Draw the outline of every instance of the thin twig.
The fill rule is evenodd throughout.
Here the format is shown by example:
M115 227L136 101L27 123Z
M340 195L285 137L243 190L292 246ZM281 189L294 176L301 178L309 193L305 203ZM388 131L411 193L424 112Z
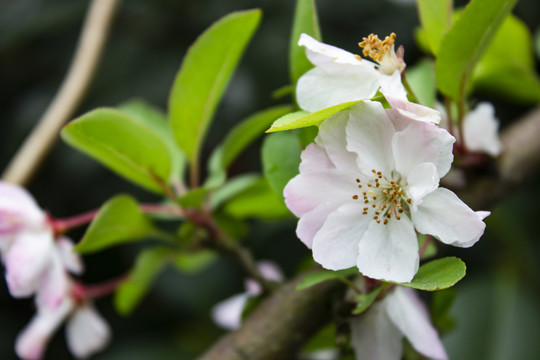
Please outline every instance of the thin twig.
M57 94L32 132L10 162L2 177L6 181L23 185L27 183L58 138L59 131L65 123L74 113L89 85L99 62L115 11L118 7L120 0L93 0L88 11L76 51L68 72Z

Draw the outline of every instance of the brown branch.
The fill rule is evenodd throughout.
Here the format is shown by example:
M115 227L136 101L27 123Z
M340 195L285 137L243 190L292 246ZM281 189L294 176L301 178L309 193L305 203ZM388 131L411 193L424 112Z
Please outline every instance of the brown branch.
M225 336L204 354L199 360L238 360L255 359L260 360L295 359L298 351L307 339L330 320L331 313L330 304L332 295L342 293L343 289L338 283L326 282L302 291L294 291L300 280L296 278L284 285L259 305L239 330ZM481 178L470 184L467 191L458 193L474 210L487 209L533 176L540 168L540 107L506 130L501 137L505 152L498 160L499 176Z
M60 130L66 121L68 121L75 111L88 87L98 64L114 14L120 0L93 0L89 9L87 15L76 51L68 72L57 94L32 132L10 162L2 177L6 181L22 185L27 183L57 140Z

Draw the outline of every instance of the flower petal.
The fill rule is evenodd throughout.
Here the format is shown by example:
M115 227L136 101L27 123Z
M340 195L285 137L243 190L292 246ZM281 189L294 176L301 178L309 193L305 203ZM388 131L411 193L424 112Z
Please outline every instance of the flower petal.
M63 265L68 271L74 274L79 275L84 272L84 265L82 261L80 256L74 251L74 245L71 239L65 236L61 236L56 239L55 245Z
M321 229L330 214L343 204L343 202L333 201L332 202L321 204L314 209L302 215L299 220L297 226L296 233L298 237L308 248L312 249L313 240L318 231Z
M382 106L380 102L365 101L350 108L350 117L346 129L347 149L359 155L356 161L359 169L363 171L365 175L371 176L371 170L375 169L385 174L390 174L394 166L391 147L391 142L395 129Z
M5 258L6 272L6 278L11 295L15 297L23 297L30 296L37 288L46 268L50 264L53 250L53 240L51 231L24 231L18 235L14 242L8 251Z
M357 154L348 150L347 149L345 140L346 138L346 129L349 118L349 111L343 111L327 119L320 124L318 135L315 140L316 143L321 146L337 169L345 171L355 171L357 168L356 162Z
M423 199L422 203L418 205L417 211L411 211L412 219L416 228L420 233L432 235L444 243L451 245L462 247L469 247L478 241L485 229L485 225L478 215L464 203L452 192L444 188L440 188L427 195Z
M241 323L241 316L245 305L250 296L246 293L242 293L233 296L215 305L212 309L211 313L213 321L218 325L223 328L229 330L234 330L240 327Z
M335 167L329 157L324 148L315 143L311 143L302 151L301 156L301 162L299 168L300 173L305 173L307 172L319 170L334 169Z
M357 265L362 274L371 278L397 282L410 282L418 270L419 262L417 237L411 222L406 216L402 216L400 220L394 218L390 219L387 225L372 221L358 243L358 250Z
M448 358L437 332L430 322L429 316L425 306L417 296L414 290L398 286L393 292L387 296L384 300L389 317L393 322L407 338L416 350L423 355L432 359L441 360L445 360Z
M399 360L402 356L402 340L403 336L399 329L391 322L384 308L381 303L376 303L360 316L356 317L351 320L351 342L356 354L356 359L369 360Z
M468 149L474 151L484 152L492 156L496 156L500 154L501 150L501 143L498 134L499 122L495 117L495 111L493 105L486 102L484 102L477 105L476 108L468 113L464 120L464 140Z
M412 200L412 207L414 211L421 200L426 195L438 188L439 184L439 178L437 174L437 169L433 163L426 162L415 166L409 173L407 177L407 183L408 185L406 190L407 194Z
M22 331L17 337L15 345L16 352L19 357L26 360L37 360L42 358L46 347L54 331L60 326L64 319L72 309L73 305L71 299L65 298L61 305L54 310L38 308L38 312L27 326Z
M88 357L104 348L110 340L111 334L109 326L98 312L91 306L87 304L83 304L77 308L69 320L66 325L66 335L68 347L71 353L78 358L84 358Z
M23 188L19 186L5 182L0 181L0 228L2 227L3 219L2 214L6 212L20 216L24 222L34 226L42 225L45 219L45 214L39 207L31 195Z
M46 268L38 286L36 301L40 307L47 307L51 309L54 309L59 306L66 295L69 287L69 280L66 272L62 264L59 254L53 252L50 263Z
M323 43L304 33L300 37L298 43L299 46L305 46L306 50L306 55L313 64L317 66L323 66L327 64L339 63L344 64L357 64L365 62L373 68L374 68L374 64L368 61L358 59L354 54L334 46Z
M327 221L317 233L314 238L312 247L314 260L320 264L326 269L337 270L349 268L355 266L358 253L358 242L362 235L366 230L371 219L367 216L362 215L362 205L349 203L342 206L328 216Z
M257 267L260 272L265 279L275 282L279 282L283 281L284 277L282 272L280 268L272 261L263 260L257 262ZM262 292L262 288L260 284L254 279L249 278L245 280L245 284L246 292L251 296L259 296Z

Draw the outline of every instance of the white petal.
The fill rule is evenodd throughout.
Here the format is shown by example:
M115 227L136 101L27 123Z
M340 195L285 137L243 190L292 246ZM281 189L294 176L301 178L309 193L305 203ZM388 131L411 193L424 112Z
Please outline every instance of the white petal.
M275 282L279 282L283 281L284 277L282 272L280 268L274 262L266 260L262 260L257 262L257 267L260 272L265 279ZM260 284L254 279L249 278L245 280L245 286L247 293L251 296L256 296L262 294L262 288Z
M356 173L347 173L336 170L323 170L321 171L314 171L298 175L289 181L284 190L285 204L295 215L299 217L312 210L319 205L337 201L343 203L352 199L352 197L357 191L357 186L355 181Z
M16 214L21 217L21 220L31 226L41 226L45 219L45 215L30 194L23 188L19 186L5 182L0 181L0 229L3 222L2 218L4 213L8 213L14 215Z
M55 243L58 254L59 253L63 266L70 272L74 274L79 275L84 272L84 266L80 256L74 251L74 245L71 239L65 236L61 236L57 238Z
M324 148L315 143L311 143L302 151L301 156L301 162L299 166L300 173L304 173L312 171L320 170L331 169L335 168Z
M487 211L476 211L476 213L478 216L480 220L484 220L487 216L491 215L491 212Z
M400 220L393 218L386 225L372 221L367 230L360 239L358 246L358 252L357 265L362 274L371 278L397 282L410 282L418 270L419 262L417 237L411 222L406 216L402 216Z
M72 309L73 303L69 298L65 298L63 302L55 310L43 309L38 308L38 312L29 323L17 337L15 345L16 352L19 357L26 360L36 360L41 359L43 355L48 342L56 329L60 326L64 319Z
M362 235L366 230L370 221L370 217L366 215L362 215L363 204L350 204L343 205L331 214L323 226L315 236L312 247L314 260L320 264L326 269L337 270L349 268L355 266L358 253L358 243Z
M426 162L431 162L437 167L437 171L439 178L443 176L449 171L453 158L452 149L455 138L443 129L431 124L412 121L408 121L408 125L403 130L396 133L392 139L392 149L395 162L395 166L399 173L405 176L417 165Z
M439 185L439 178L437 174L437 169L433 163L422 163L413 168L409 173L407 177L407 182L408 184L406 190L407 195L412 199L412 208L416 209L417 205L421 202L423 197L436 189Z
M498 134L499 121L495 117L495 111L492 104L484 102L477 105L476 108L468 113L464 120L464 138L466 146L469 150L484 152L492 156L496 156L500 154L501 150L501 145Z
M446 360L447 356L437 332L431 324L428 313L424 305L412 289L398 286L393 293L389 294L384 300L387 307L388 314L393 322L407 338L416 350L423 355L432 359L441 360Z
M98 312L91 306L86 304L78 307L69 320L66 325L66 335L68 347L71 353L78 358L86 358L100 351L106 346L110 339L111 335L109 326Z
M411 214L415 227L420 233L433 235L441 241L447 244L462 247L469 247L479 240L485 229L485 225L478 215L464 203L452 192L444 188L439 188L424 197L422 202L418 207L417 211L412 211Z
M335 201L327 203L321 204L314 209L302 215L299 220L297 226L296 233L298 237L308 248L312 249L313 240L318 231L321 229L330 214L343 204L343 202Z
M395 132L395 128L379 102L366 101L353 106L350 110L350 117L346 128L347 144L347 150L354 152L358 155L357 160L358 168L363 170L366 175L370 173L373 168L388 176L394 167L391 145L392 137Z
M241 323L241 318L244 307L249 297L248 293L242 293L233 296L219 303L214 306L211 312L213 321L218 325L225 329L230 330L234 330L240 327Z
M308 58L314 65L321 66L330 63L358 64L359 63L365 62L374 68L374 65L370 62L358 59L354 54L334 46L323 43L304 33L302 33L297 45L306 47L306 54Z
M53 240L51 231L24 231L18 235L14 242L8 251L5 258L6 270L6 278L11 295L15 297L24 297L29 296L36 290L43 275L52 258L53 246Z
M61 259L57 253L53 252L50 263L46 268L42 277L39 283L36 299L38 306L53 309L59 306L68 292L69 286L69 279L67 274L63 267Z
M357 167L356 162L357 154L348 150L346 146L346 129L349 118L349 111L343 111L325 120L325 121L320 124L318 135L315 140L316 143L322 147L336 168L345 171L356 171Z
M391 322L384 307L381 303L377 303L372 306L362 315L351 320L351 342L356 354L356 359L363 360L399 360L402 356L402 340L403 336L399 329Z

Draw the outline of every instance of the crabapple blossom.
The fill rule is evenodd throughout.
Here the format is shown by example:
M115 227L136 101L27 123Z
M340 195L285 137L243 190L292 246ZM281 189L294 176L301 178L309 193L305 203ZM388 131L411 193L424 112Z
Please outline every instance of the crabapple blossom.
M351 340L357 359L374 360L397 360L401 359L403 350L402 340L405 336L414 348L423 355L431 359L446 360L447 356L436 330L431 324L427 310L413 289L398 286L389 293L383 300L373 305L363 314L351 320Z
M461 247L471 247L484 232L485 226L480 215L474 212L452 192L439 186L439 179L447 173L453 160L452 147L455 140L447 131L433 124L412 120L394 109L385 110L379 102L363 101L321 123L316 141L303 151L299 174L288 183L284 190L285 203L298 218L297 235L313 252L313 258L325 268L335 270L350 268L356 265L365 276L396 282L410 282L417 272L419 263L417 232L431 235L444 243Z

